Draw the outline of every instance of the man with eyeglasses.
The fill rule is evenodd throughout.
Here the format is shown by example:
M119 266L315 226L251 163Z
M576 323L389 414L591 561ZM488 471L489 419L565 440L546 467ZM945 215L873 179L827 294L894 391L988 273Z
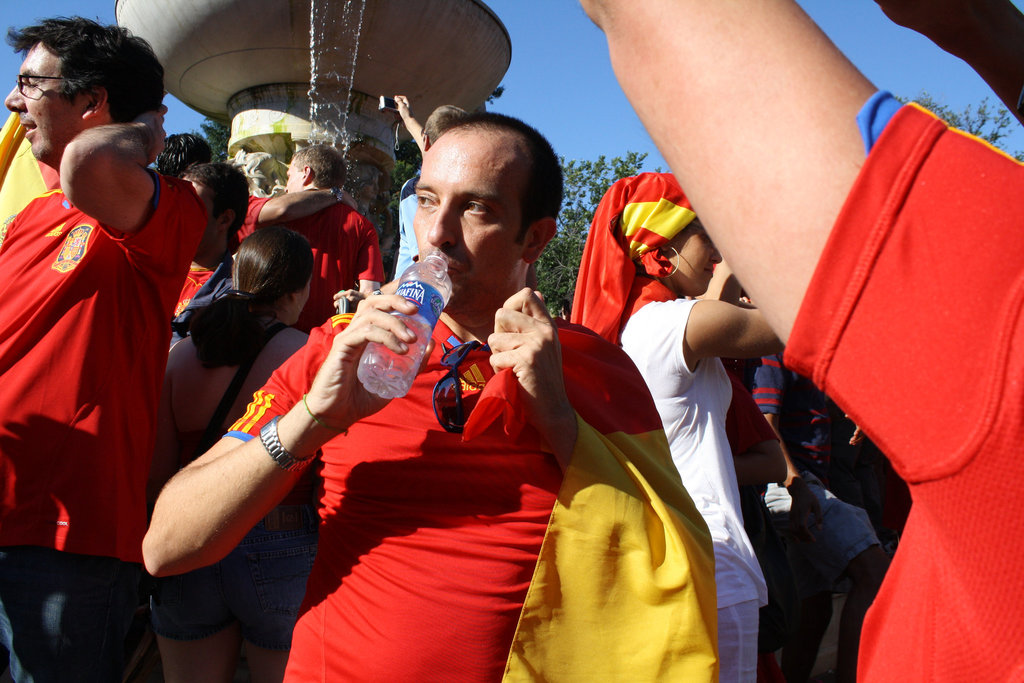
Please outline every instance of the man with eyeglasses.
M299 472L314 462L322 479L320 545L294 635L286 680L529 680L714 680L716 673L713 559L708 532L673 468L661 424L644 382L622 351L581 327L555 324L536 293L524 287L530 266L554 234L562 192L561 167L545 138L517 119L489 113L469 115L453 126L424 155L415 224L421 255L436 247L449 257L453 294L433 334L432 348L408 396L388 401L365 392L354 373L366 344L372 340L402 354L415 336L392 312L414 313L415 306L396 294L367 297L354 315L341 315L312 332L309 344L279 369L220 443L170 481L159 497L144 545L145 565L156 575L176 573L216 561L293 485Z
M26 56L5 105L18 115L37 161L60 172L60 187L40 195L0 228L0 584L0 643L9 653L13 680L115 680L120 677L124 636L138 602L137 588L146 518L145 486L153 444L155 415L170 334L167 323L206 222L205 209L188 182L162 177L146 168L163 146L163 70L147 43L116 27L75 18L52 19L8 33L9 44Z

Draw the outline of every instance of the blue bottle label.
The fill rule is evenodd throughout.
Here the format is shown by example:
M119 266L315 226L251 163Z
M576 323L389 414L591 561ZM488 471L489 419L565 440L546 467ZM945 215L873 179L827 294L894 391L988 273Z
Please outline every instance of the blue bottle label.
M440 293L433 287L425 283L413 280L402 283L397 290L397 294L416 304L419 308L419 313L427 322L432 329L435 325L444 307L444 300Z

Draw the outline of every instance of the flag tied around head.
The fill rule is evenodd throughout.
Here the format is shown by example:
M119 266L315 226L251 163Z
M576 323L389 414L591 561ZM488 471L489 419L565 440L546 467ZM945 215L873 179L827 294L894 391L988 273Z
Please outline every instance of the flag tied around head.
M638 266L653 276L657 274L656 253L696 217L689 201L673 176L665 173L645 173L616 181L605 194L596 210L584 250L577 281L571 321L588 327L613 343L618 343L621 330L629 316L627 305L637 274Z

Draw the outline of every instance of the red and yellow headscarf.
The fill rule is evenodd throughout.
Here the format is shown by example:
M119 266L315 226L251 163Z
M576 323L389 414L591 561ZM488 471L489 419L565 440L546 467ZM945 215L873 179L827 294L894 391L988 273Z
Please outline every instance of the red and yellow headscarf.
M576 286L571 321L591 329L617 345L623 327L634 310L637 299L659 300L676 298L656 280L637 282L636 267L638 262L651 277L665 276L663 265L657 261L657 252L689 224L696 216L686 196L673 176L665 173L645 173L616 181L604 195L595 213L582 258Z

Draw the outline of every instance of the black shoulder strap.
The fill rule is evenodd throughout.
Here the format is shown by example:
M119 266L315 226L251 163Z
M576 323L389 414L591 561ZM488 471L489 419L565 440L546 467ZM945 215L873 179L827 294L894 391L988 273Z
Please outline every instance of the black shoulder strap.
M257 353L244 363L240 365L214 413L193 455L193 460L209 450L221 437L224 429L223 422L240 391L242 386L259 354ZM265 330L263 342L263 347L279 332L288 326L280 321Z

